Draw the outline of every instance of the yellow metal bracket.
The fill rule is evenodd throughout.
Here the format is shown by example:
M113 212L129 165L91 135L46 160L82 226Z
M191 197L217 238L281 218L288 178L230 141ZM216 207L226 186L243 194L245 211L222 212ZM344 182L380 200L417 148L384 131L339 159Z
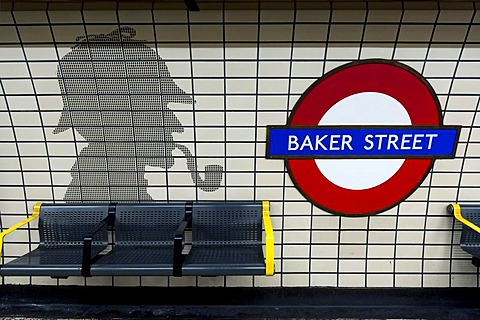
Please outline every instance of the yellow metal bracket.
M0 233L0 256L1 256L3 249L3 241L4 237L22 226L32 221L37 218L38 218L40 212L40 208L42 204L40 201L33 206L33 212L31 216L20 222L12 226L6 230Z
M463 217L461 212L461 208L459 204L451 204L455 218L461 222L477 232L480 233L480 227L471 222Z
M266 251L265 255L266 265L266 275L271 277L274 273L274 239L273 228L271 223L270 214L270 205L269 201L262 201L262 214L264 226L266 237Z

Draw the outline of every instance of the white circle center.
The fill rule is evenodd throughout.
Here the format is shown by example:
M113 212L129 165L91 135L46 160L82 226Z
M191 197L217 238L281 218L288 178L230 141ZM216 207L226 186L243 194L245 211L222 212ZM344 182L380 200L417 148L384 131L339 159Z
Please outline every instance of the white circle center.
M332 126L341 125L353 125L357 126L368 125L411 125L411 120L406 110L402 104L391 96L377 92L363 92L346 97L334 105L327 111L318 124L319 126L326 125ZM356 190L365 190L379 185L391 178L399 169L405 161L404 159L316 159L315 161L318 168L330 182L347 189Z

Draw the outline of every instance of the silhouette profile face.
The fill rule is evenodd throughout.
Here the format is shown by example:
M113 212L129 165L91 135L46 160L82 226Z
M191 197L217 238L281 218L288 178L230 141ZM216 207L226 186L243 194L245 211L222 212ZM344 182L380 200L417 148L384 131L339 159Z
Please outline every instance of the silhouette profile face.
M174 163L172 152L176 147L173 141L173 133L181 133L185 130L177 117L168 107L169 102L192 104L194 100L173 81L166 65L153 49L132 38L135 34L135 29L125 27L109 34L90 36L77 45L60 60L58 68L59 83L63 98L64 108L57 127L53 132L56 134L73 127L89 144L101 143L105 145L106 156L136 157L136 167L131 169L143 171L146 165L169 169Z

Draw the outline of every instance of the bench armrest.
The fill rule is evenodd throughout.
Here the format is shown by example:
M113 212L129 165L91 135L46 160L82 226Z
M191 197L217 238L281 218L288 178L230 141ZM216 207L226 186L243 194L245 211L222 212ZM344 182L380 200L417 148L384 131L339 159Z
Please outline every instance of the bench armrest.
M182 252L184 247L185 237L185 231L190 222L191 218L186 216L184 220L182 220L179 226L175 232L174 238L173 267L173 276L182 276L182 269L183 257Z
M90 276L90 269L91 263L96 256L98 256L98 252L92 257L92 245L94 237L97 233L101 231L105 228L107 228L110 219L109 215L100 222L95 226L91 233L85 236L83 240L83 246L82 265L82 269L81 271L83 276L86 277Z
M270 205L269 201L262 201L262 213L263 221L265 232L266 248L265 252L266 270L266 276L270 276L274 274L274 238L273 229L269 213L270 211Z
M479 233L480 233L480 226L479 226L468 220L464 217L462 216L462 212L461 208L462 206L456 203L454 203L449 205L447 209L450 214L454 214L455 218L472 229ZM480 208L479 206L475 206L465 205L466 208L471 207ZM480 214L479 212L479 216L480 216Z
M22 226L34 220L39 217L40 209L40 208L42 204L41 202L34 204L32 215L24 220L12 226L6 230L0 233L0 256L1 256L3 249L3 240L5 236L21 227Z

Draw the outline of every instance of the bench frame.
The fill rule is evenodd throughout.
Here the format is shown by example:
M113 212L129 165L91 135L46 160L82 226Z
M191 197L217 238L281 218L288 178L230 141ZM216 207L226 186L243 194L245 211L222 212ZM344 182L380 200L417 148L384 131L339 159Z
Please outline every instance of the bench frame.
M241 210L241 205L254 203L261 207L261 219L263 226L259 226L263 231L265 242L260 244L264 249L265 276L273 276L275 272L274 261L274 241L273 230L270 217L270 201L209 201L209 203L218 203L220 207L226 203L239 203L239 210ZM92 243L96 234L105 228L108 228L109 232L115 233L116 203L108 203L108 215L94 227L92 231L84 236L83 243L83 250L81 270L81 275L85 277L91 277L91 268L95 263L103 254L97 254L92 256ZM178 277L182 277L182 265L185 258L188 254L183 252L185 246L186 232L191 230L192 222L192 211L195 204L200 202L185 201L185 216L172 236L173 270L172 276ZM0 233L0 255L2 254L4 238L9 234L41 216L41 211L42 203L38 202L33 207L33 212L31 216ZM150 205L169 206L168 202L151 202L146 204ZM216 276L214 269L211 273L197 275L204 276ZM65 276L59 276L54 274L52 269L51 278L65 278ZM241 275L246 275L253 274L246 268ZM86 205L106 205L106 203L86 203ZM139 270L138 276L145 275ZM110 246L114 249L115 243L113 242ZM142 203L135 203L135 205L142 205ZM229 275L221 273L217 275ZM242 265L238 267L242 270ZM79 207L83 204L78 203ZM2 265L0 268L0 275L1 271Z

